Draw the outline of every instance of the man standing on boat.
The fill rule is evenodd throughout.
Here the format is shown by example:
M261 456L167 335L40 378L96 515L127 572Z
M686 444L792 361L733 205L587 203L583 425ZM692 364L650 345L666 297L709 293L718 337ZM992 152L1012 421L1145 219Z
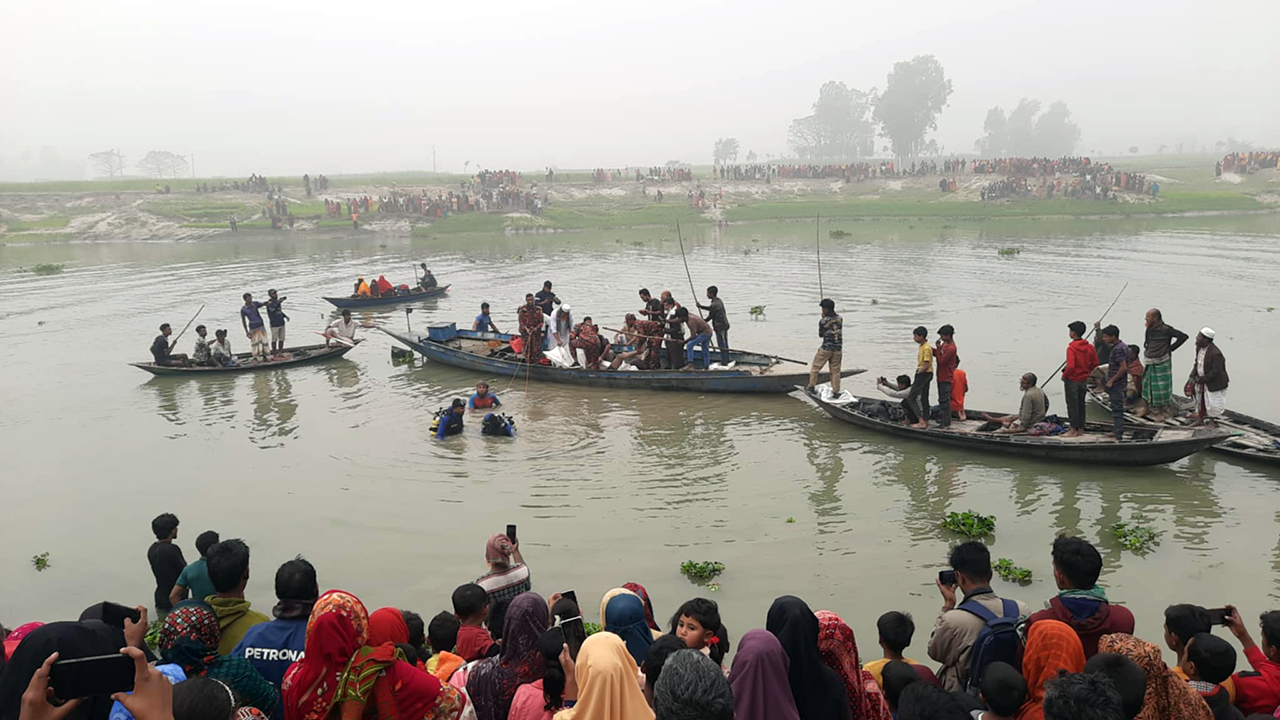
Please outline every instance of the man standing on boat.
M1160 423L1165 416L1173 414L1172 401L1172 375L1171 355L1189 339L1188 335L1166 324L1159 309L1153 308L1146 313L1145 321L1146 325L1144 345L1144 361L1145 368L1142 395L1153 415L1151 419Z
M1083 321L1074 321L1068 325L1071 341L1068 346L1066 364L1061 376L1063 383L1070 428L1064 437L1077 437L1084 434L1086 412L1085 408L1087 381L1097 363L1097 352L1083 336L1087 327Z
M271 339L271 351L273 355L283 352L285 344L285 323L290 318L282 311L281 303L288 297L278 297L276 289L269 289L269 299L265 304L269 320Z
M544 282L543 287L535 296L538 305L544 315L551 315L554 305L560 305L561 301L552 290L552 282L549 280Z
M1223 415L1226 405L1226 397L1229 380L1223 354L1215 342L1216 332L1206 326L1197 335L1195 345L1197 349L1196 360L1189 380L1194 384L1198 420L1211 427L1215 426L1215 420Z
M938 329L939 338L933 351L935 358L937 377L937 389L939 401L939 427L948 428L951 423L951 401L953 374L959 362L956 346L953 338L954 332L953 325L946 324Z
M1117 442L1123 439L1126 388L1128 371L1128 354L1127 345L1120 340L1117 326L1109 325L1101 330L1101 335L1104 342L1111 346L1106 373L1105 386L1113 414L1114 422L1113 432Z
M253 301L251 293L243 294L244 304L240 310L242 325L247 337L251 343L251 355L256 359L266 360L268 356L269 340L267 331L259 310L265 303Z
M519 331L523 344L523 355L527 363L534 363L540 361L543 355L542 346L543 340L544 314L542 309L535 301L535 296L527 293L524 305L517 310ZM550 282L545 284L549 291Z
M706 295L709 300L709 305L696 304L699 309L709 310L707 320L711 323L715 336L715 341L720 353L720 363L727 366L730 362L728 335L730 325L727 319L727 313L723 301L719 299L717 286L709 286L706 291Z
M812 362L807 391L813 392L820 373L824 366L829 367L832 396L837 398L840 394L841 367L842 357L842 318L835 311L834 301L828 298L821 301L822 314L818 325L819 335L822 339L821 347L816 353Z

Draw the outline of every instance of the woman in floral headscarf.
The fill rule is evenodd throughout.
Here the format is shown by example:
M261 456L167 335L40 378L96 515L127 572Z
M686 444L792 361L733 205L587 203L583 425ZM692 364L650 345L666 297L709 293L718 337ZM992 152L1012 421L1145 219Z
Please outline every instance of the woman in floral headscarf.
M836 671L843 680L849 701L852 718L856 720L890 720L891 716L886 701L880 688L871 674L862 670L853 631L838 615L829 611L816 611L819 628L818 645L824 664Z
M235 692L243 703L267 713L275 713L279 698L278 690L250 663L242 657L224 656L218 654L220 635L218 618L212 607L205 602L192 600L178 603L165 619L159 634L158 647L163 662L180 667L186 678L205 677L221 682Z
M368 647L369 615L363 604L350 593L334 590L321 596L314 607L307 625L305 656L290 667L283 681L285 720L325 720L335 714L343 720L358 720L369 717L379 720L460 720L465 708L465 695L405 662L403 654L391 643Z
M1157 646L1127 634L1109 634L1102 637L1099 642L1099 652L1120 654L1133 660L1143 671L1147 678L1143 708L1135 720L1213 720L1212 712L1203 698L1185 682L1172 673L1163 661L1160 650Z

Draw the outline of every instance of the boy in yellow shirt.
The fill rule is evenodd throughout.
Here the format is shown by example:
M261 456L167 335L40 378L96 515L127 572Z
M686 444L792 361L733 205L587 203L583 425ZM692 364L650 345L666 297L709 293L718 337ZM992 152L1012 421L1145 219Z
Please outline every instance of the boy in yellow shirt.
M918 344L917 365L913 382L906 402L915 404L920 410L920 421L910 427L927 430L930 407L929 398L929 389L933 376L933 352L927 340L927 329L923 326L918 326L913 332L914 340Z

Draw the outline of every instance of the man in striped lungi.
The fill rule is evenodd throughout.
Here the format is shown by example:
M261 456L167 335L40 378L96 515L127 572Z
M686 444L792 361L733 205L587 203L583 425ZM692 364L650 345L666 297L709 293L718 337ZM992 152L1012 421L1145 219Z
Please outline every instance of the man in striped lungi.
M1159 309L1153 308L1146 313L1146 326L1143 357L1145 368L1142 386L1142 396L1152 414L1151 419L1159 422L1176 411L1172 406L1173 379L1171 355L1189 339L1188 335L1166 324Z

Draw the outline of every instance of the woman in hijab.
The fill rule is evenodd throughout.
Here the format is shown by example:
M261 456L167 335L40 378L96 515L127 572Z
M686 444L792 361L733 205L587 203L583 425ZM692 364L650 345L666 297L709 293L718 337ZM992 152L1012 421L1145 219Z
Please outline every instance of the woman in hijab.
M1085 661L1083 646L1079 637L1071 627L1060 621L1046 620L1034 623L1029 630L1022 665L1022 673L1027 683L1027 697L1015 720L1044 720L1043 705L1046 683L1058 676L1059 671L1070 673L1083 673Z
M279 692L252 664L242 657L224 656L218 654L220 635L218 616L210 605L202 601L184 601L175 606L166 618L159 634L158 647L163 663L179 666L186 678L205 677L222 682L233 690L243 703L268 713L275 712L279 699Z
M632 582L627 582L622 587L634 593L643 601L645 612L646 623L653 632L655 638L661 635L662 631L655 621L655 615L652 603L646 590L642 585Z
M118 654L126 644L142 645L142 633L138 634L136 642L130 637L127 641L125 631L96 620L79 622L54 622L32 630L13 651L0 679L0 718L19 718L22 696L36 672L50 655L57 651L60 660ZM72 720L107 720L113 701L106 695L82 699L69 716Z
M852 720L849 701L842 678L836 671L824 665L818 648L819 622L815 615L804 601L793 596L782 596L774 601L767 614L766 629L778 639L789 660L789 682L800 720Z
M728 678L734 698L736 720L800 720L788 680L789 660L777 638L766 630L756 629L745 633L739 642L737 652Z
M891 720L891 715L882 691L871 674L863 670L859 659L854 632L838 615L829 611L817 611L816 616L819 623L818 647L824 663L839 674L842 679L849 702L851 715L856 720Z
M578 655L575 671L578 688L578 700L576 706L561 711L554 716L555 720L654 720L654 716L636 680L640 671L621 638L609 632L599 632L589 637L584 643Z
M316 603L307 624L305 656L291 666L283 681L285 720L326 720L332 712L338 712L344 720L359 720L367 713L377 720L460 720L465 709L465 695L408 664L393 644L385 643L375 648L367 646L369 623L368 612L359 600L349 593L334 590L324 594Z
M625 591L607 600L601 617L608 620L602 625L604 630L615 634L622 638L629 652L638 665L643 663L649 647L653 641L653 634L646 621L644 605L640 597L629 591Z
M1160 649L1155 645L1126 634L1107 634L1099 640L1099 652L1121 654L1133 660L1143 671L1147 678L1147 683L1143 708L1135 720L1213 720L1212 712L1203 698L1185 682L1172 673L1163 662Z
M511 602L503 623L502 650L500 656L483 660L473 667L468 675L466 688L479 720L506 720L517 688L522 684L534 682L542 676L545 665L539 647L539 639L549 626L549 609L546 601L537 593L527 592L518 596Z
M393 644L407 644L409 640L409 631L401 611L394 608L382 608L369 615L368 644L375 647L389 642Z

